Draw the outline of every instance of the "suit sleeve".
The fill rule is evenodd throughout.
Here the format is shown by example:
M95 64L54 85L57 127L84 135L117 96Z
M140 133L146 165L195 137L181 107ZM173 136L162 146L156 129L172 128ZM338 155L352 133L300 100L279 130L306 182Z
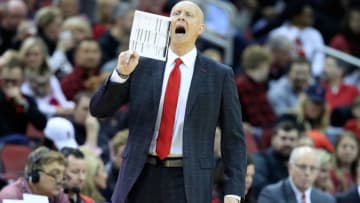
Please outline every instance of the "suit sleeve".
M280 201L274 198L277 195L281 195L279 194L274 194L274 192L272 192L269 188L265 187L261 192L258 198L258 202L261 203L277 203Z
M110 77L105 81L104 81L100 87L95 93L91 99L90 104L90 112L93 116L102 118L111 116L118 110L121 105L126 103L128 100L129 94L128 96L130 86L130 82L131 78L130 78L124 83L119 83L111 81Z
M223 83L221 111L220 114L220 126L222 130L221 146L222 152L222 156L224 164L224 173L225 181L224 190L225 194L232 194L241 196L243 199L245 188L246 162L246 149L244 135L242 125L241 109L237 92L233 73L231 69L227 68Z

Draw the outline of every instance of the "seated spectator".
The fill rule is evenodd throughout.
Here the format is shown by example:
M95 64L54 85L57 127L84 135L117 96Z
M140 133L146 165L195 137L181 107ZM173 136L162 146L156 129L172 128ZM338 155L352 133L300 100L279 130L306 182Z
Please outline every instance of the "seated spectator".
M344 25L338 34L333 37L330 41L329 45L334 48L350 54L354 56L359 57L360 55L360 26L358 22L360 21L360 6L355 4L359 4L355 2L357 1L352 1L347 12Z
M263 187L276 182L288 176L287 165L288 160L290 154L292 150L296 145L299 137L299 132L295 125L291 122L283 121L278 124L275 128L271 140L271 147L265 151L262 151L255 154L252 157L255 167L255 173L253 185L253 190L255 197L259 194Z
M320 165L316 150L310 147L304 146L306 147L301 147L295 148L292 152L290 156L288 169L289 177L274 184L268 186L263 189L259 197L258 202L263 203L271 203L310 202L318 202L335 203L335 199L329 194L317 189L312 186L319 172L319 167Z
M278 80L289 72L290 67L292 63L292 57L291 52L292 54L293 45L291 41L285 36L277 35L279 36L274 36L269 38L266 44L269 48L271 52L273 60L272 61L269 77L269 80ZM310 73L311 75L311 70Z
M102 193L105 188L106 188L107 174L104 169L104 164L100 158L91 150L90 149L85 147L81 147L80 151L81 150L85 156L86 166L87 172L85 182L82 188L81 189L81 193L82 193L92 198L97 202L104 202L105 198Z
M113 19L112 12L113 8L116 7L116 6L119 1L117 0L97 0L96 8L97 12L97 18L95 23L92 28L94 39L98 40L102 35L110 29L113 23Z
M337 203L351 203L360 202L360 197L359 193L360 189L360 157L358 157L357 165L356 170L356 178L357 176L356 182L356 186L349 188L346 192L338 194L336 196Z
M324 150L319 149L318 152L320 163L319 173L314 183L314 187L319 189L325 192L332 193L330 194L334 193L334 186L330 178L330 171L332 167L331 156L332 155L328 152Z
M293 54L297 57L302 57L308 59L311 63L311 68L313 77L320 77L322 73L324 64L324 53L318 50L324 46L324 42L323 38L321 34L318 30L313 27L314 16L313 13L313 9L310 3L306 1L299 1L298 5L293 10L290 18L288 22L284 23L281 27L277 28L270 32L271 37L282 35L280 36L285 36L292 42L293 46Z
M351 108L352 115L356 118L354 118L348 119L344 125L344 127L342 127L346 130L352 131L360 141L360 96L357 96L352 103Z
M76 94L81 91L90 91L95 90L102 80L99 80L98 84L95 85L95 87L91 86L88 82L94 78L99 78L99 68L101 55L101 51L98 42L94 40L90 39L85 39L80 42L75 49L74 54L74 58L75 66L74 71L62 78L61 83L61 87L67 99L73 100Z
M101 64L104 64L112 59L117 58L119 52L118 50L124 47L128 42L130 38L131 29L133 16L134 15L135 7L131 4L127 2L118 2L118 4L114 7L112 12L113 22L114 22L109 30L102 35L99 39L99 44L101 48L102 55Z
M354 186L356 179L356 175L357 159L359 156L359 142L357 138L356 138L354 134L348 131L344 131L341 135L337 137L335 144L335 152L333 155L333 166L330 172L330 177L334 185L336 193L343 192L347 191L350 187Z
M51 140L59 152L63 147L77 148L78 146L75 139L74 127L70 121L64 118L60 117L54 117L49 119L46 126L44 130L45 136L47 138Z
M310 84L312 79L311 74L311 69L310 65L306 59L294 59L290 65L289 72L284 76L278 80L271 82L269 90L267 94L268 99L274 111L278 117L287 112L298 104L300 95L304 93Z
M17 35L18 28L22 21L25 21L28 13L28 9L24 1L20 0L11 0L7 1L4 2L6 2L4 6L4 12L2 16L1 15L0 26L0 37L1 41L0 48L0 53L1 55L9 49L14 49L18 48L15 42L19 40Z
M324 72L323 73L323 84L326 90L326 100L328 104L331 112L334 108L342 106L349 105L353 102L353 100L360 94L356 86L347 84L344 83L343 78L346 71L346 67L344 63L339 59L334 58L328 55L325 60Z
M64 75L68 74L72 72L73 68L66 56L66 51L72 47L71 37L61 34L63 19L61 12L58 8L54 7L44 7L37 12L35 16L35 21L37 28L38 32L38 36L43 40L46 46L49 56L49 65L52 71L60 78Z
M41 131L45 128L46 122L46 117L39 111L37 106L34 100L30 97L22 94L20 88L22 83L24 79L24 71L22 62L17 59L13 58L8 61L8 63L3 66L0 76L1 83L0 88L0 136L17 133L21 134L25 134L27 128L30 123L37 129Z
M323 133L328 126L329 122L330 114L325 98L325 90L320 84L315 84L308 87L305 94L300 96L298 104L292 109L288 112L284 114L280 117L280 120L291 120L295 122L301 129L305 131L310 130L318 130Z
M108 196L107 200L110 201L111 194L113 193L117 179L120 168L122 161L122 154L125 148L127 142L129 130L127 129L120 131L113 137L111 141L112 147L113 155L110 162L105 167L108 174L106 191L106 195L104 196Z
M94 200L89 197L85 195L80 193L80 191L84 184L86 176L86 168L85 157L83 153L78 149L69 147L65 147L61 149L61 152L68 162L68 165L65 171L64 192L68 194L70 202L73 203L95 203Z
M21 178L5 187L0 191L0 200L7 199L14 199L21 200L24 193L47 196L50 203L70 203L70 202L67 196L63 191L63 186L64 172L67 165L67 161L66 160L61 153L49 149L45 147L39 147L30 154L27 161L25 169L25 177Z
M244 72L236 78L236 83L239 95L239 99L241 104L243 119L245 123L245 130L257 137L259 141L264 138L261 137L270 136L272 127L275 122L275 115L266 96L267 88L267 81L271 60L270 52L265 48L258 45L253 45L246 48L242 56Z
M255 166L251 158L252 157L247 157L247 167L245 183L245 199L241 202L244 203L255 203L256 201L253 195L251 190L254 176L255 174Z

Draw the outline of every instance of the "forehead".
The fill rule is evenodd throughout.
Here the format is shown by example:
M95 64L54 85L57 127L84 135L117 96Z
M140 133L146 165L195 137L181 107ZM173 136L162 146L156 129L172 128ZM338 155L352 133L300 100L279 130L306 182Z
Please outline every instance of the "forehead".
M199 15L201 15L202 12L198 5L195 4L191 2L187 1L182 1L184 2L181 2L177 4L172 8L171 13L172 14L177 11L185 11L193 13Z
M49 164L47 164L43 165L43 169L49 172L51 171L55 171L62 172L65 170L65 166L59 162L58 161L54 161Z
M316 154L315 153L307 152L309 153L305 153L300 155L295 159L295 163L300 164L317 165L318 163L318 159Z

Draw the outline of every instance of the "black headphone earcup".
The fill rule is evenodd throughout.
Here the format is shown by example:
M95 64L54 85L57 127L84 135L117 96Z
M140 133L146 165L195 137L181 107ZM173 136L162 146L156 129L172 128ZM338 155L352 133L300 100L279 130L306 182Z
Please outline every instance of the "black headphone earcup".
M39 170L36 170L32 171L30 175L29 180L31 183L38 183L40 179L40 175L38 171Z

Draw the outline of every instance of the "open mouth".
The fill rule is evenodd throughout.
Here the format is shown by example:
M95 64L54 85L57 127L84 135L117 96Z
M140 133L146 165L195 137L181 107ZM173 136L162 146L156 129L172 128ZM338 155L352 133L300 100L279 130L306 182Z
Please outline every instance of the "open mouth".
M180 25L181 26L177 26L175 30L175 34L179 36L182 36L186 34L186 32L185 27L184 27Z

